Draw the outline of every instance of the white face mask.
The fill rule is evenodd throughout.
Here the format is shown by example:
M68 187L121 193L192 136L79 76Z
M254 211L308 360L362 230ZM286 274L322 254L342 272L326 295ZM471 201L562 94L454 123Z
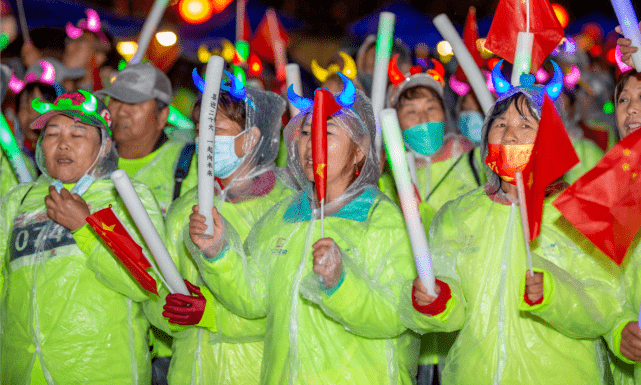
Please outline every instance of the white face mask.
M227 178L238 168L243 161L245 156L239 159L235 152L235 139L241 135L245 134L246 130L239 134L235 136L221 136L217 135L215 136L214 157L214 176L221 178Z

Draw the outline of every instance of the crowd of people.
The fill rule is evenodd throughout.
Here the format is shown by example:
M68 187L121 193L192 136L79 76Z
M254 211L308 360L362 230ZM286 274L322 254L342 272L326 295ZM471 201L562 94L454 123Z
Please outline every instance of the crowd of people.
M613 145L641 127L641 77L629 56L638 50L625 37L616 41L630 70L620 73L578 48L573 52L554 51L542 68L567 72L580 67L583 81L561 82L562 94L550 95L545 84L530 83L493 90L496 100L486 114L466 80L428 56L422 57L398 40L393 45L384 107L396 109L421 220L428 238L436 283L429 291L418 275L396 185L385 152L376 150L377 126L371 100L376 37L367 37L353 57L340 50L319 76L318 91L338 107L327 119L326 195L321 209L315 180L313 127L318 124L317 97L308 100L279 84L266 90L265 81L233 82L229 91L221 90L215 119L213 236L206 236L207 222L198 205L199 100L192 108L193 131L186 136L167 129L175 88L166 74L147 61L129 65L117 72L112 66L113 38L85 21L78 22L58 58L50 57L28 42L22 46L20 59L3 59L0 90L3 110L33 182L20 182L7 153L0 153L0 384L14 384L628 384L641 383L641 331L637 325L641 302L638 235L619 267L563 217L551 201L594 166ZM152 255L109 175L124 169L191 295L173 293L153 270L158 295L145 290L86 218L109 206L146 255ZM539 237L526 251L515 175L530 160L546 99L552 100L580 162L546 189ZM599 107L613 99L614 120ZM504 82L500 63L490 76ZM528 271L527 256L531 251L533 270Z

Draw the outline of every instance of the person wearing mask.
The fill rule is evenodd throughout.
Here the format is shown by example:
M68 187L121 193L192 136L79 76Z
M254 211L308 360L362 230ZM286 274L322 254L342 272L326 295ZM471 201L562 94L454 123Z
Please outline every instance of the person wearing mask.
M288 170L301 190L275 204L254 226L243 244L233 226L214 209L214 238L202 239L205 219L194 207L185 241L197 264L205 282L220 301L238 315L249 318L266 317L265 341L260 384L279 383L410 383L415 376L418 339L403 326L398 315L398 300L402 282L416 272L401 212L374 187L379 176L378 155L374 149L375 125L370 100L354 87L346 76L342 78L347 87L339 94L332 94L326 89L317 89L314 101L290 94L290 98L301 112L288 123L285 132L288 154ZM311 141L312 124L327 123L327 185L324 209L324 238L321 238L320 205L316 196ZM337 112L329 116L313 109L321 101L339 103Z
M1 360L2 382L9 384L40 384L63 383L109 384L119 383L149 384L151 369L147 335L149 324L143 313L142 302L149 300L148 293L140 287L88 225L86 219L90 214L110 206L136 241L143 246L142 239L109 177L116 168L118 159L110 129L111 118L106 106L95 96L85 91L60 95L52 104L38 100L34 101L34 109L47 111L32 123L32 129L43 131L36 145L36 161L42 174L35 182L19 184L0 200L0 254L4 259L2 265L4 281L2 313ZM157 230L162 231L163 219L159 208L150 190L139 182L132 182ZM105 280L93 270L120 272L109 276L119 278L120 284Z
M527 269L526 248L521 227L515 172L527 164L538 130L545 89L540 86L511 87L502 93L485 120L481 145L487 168L488 182L483 189L477 189L444 205L433 220L430 232L430 247L435 275L462 292L462 300L450 306L463 306L465 315L461 330L447 357L442 376L443 384L468 384L472 378L477 384L610 384L612 377L602 339L622 311L624 297L618 279L618 270L615 264L599 251L561 215L551 202L568 184L561 178L548 186L543 208L540 235L530 246L534 273ZM416 326L424 321L429 326L440 313L427 311L434 300L418 278L412 284ZM456 309L446 307L437 310L452 312Z
M168 248L189 288L198 297L190 297L178 294L161 293L160 298L146 310L150 320L165 331L173 335L172 365L168 376L169 383L182 384L258 384L263 356L263 341L265 330L265 318L247 319L235 314L213 295L204 283L193 257L187 249L183 240L183 230L189 223L188 219L194 205L198 203L198 189L196 186L173 203L167 215L166 228L168 239ZM234 90L243 89L240 93L234 94L221 90L215 124L214 174L216 179L216 207L244 240L252 227L267 210L293 192L276 177L274 163L279 145L281 118L286 106L285 101L275 93L244 88L239 84ZM230 80L238 82L233 75Z

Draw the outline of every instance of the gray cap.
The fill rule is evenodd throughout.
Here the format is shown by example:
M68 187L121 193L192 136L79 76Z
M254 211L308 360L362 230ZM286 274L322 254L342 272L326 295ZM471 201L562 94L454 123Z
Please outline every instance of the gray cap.
M406 78L399 85L391 85L388 91L388 97L386 103L386 107L390 107L395 108L401 94L407 89L418 86L423 86L436 91L436 92L442 100L444 96L443 86L429 74L425 73L420 73L412 75L405 74Z
M102 98L108 95L123 102L133 104L141 103L151 99L156 99L169 105L172 99L172 88L171 83L166 74L158 69L148 62L144 62L126 66L126 68L116 74L113 82L109 87L96 92L95 95Z

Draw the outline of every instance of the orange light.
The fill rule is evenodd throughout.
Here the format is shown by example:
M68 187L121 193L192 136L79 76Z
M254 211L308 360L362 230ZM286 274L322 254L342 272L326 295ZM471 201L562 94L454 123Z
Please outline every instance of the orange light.
M218 13L223 11L233 0L213 0L213 9L214 13Z
M564 7L559 4L551 4L554 12L562 27L562 28L566 28L569 22L569 16L567 12Z
M261 74L263 68L262 63L258 57L258 56L253 53L251 53L248 60L249 64L249 70L251 75L256 75L256 76Z
M178 7L180 16L188 23L193 24L199 24L204 22L210 19L214 12L214 8L209 0L180 0Z

